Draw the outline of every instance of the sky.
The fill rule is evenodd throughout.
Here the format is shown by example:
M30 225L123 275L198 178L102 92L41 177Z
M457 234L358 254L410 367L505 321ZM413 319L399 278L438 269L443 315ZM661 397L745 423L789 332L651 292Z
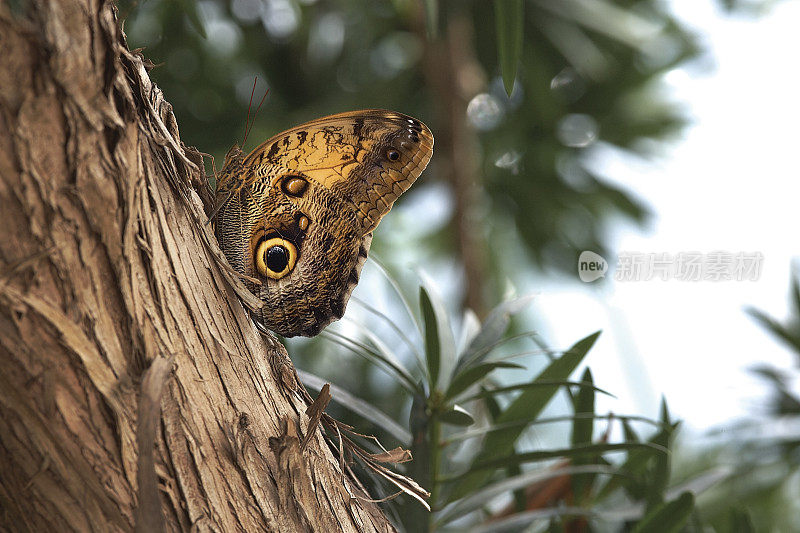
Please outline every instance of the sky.
M645 230L621 224L615 228L613 241L620 252L659 253L701 252L760 253L763 257L757 281L682 281L676 280L616 281L611 271L596 287L556 281L536 288L535 313L554 345L567 346L594 330L605 330L588 359L597 384L618 397L598 399L598 409L657 416L661 395L666 397L671 409L691 432L725 428L739 418L763 414L768 388L747 370L759 363L791 370L795 357L745 313L752 306L782 320L787 316L790 265L797 252L795 233L800 185L796 161L800 110L796 53L800 48L800 2L779 2L762 18L729 16L712 1L676 0L671 3L677 15L700 36L711 57L668 73L664 79L674 101L685 108L693 124L655 160L638 160L600 145L595 151L596 164L608 181L626 187L656 212L655 224ZM612 269L618 258L605 257Z

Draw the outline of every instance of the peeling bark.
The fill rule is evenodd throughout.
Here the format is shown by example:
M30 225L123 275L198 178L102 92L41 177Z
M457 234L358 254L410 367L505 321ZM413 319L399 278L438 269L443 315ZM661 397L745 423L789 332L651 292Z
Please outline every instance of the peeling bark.
M341 468L317 427L304 447L310 417L283 345L257 333L239 299L259 305L225 266L195 189L202 178L201 155L181 143L171 107L147 75L147 61L128 49L110 4L99 0L35 0L25 5L26 13L12 13L7 4L0 5L0 307L0 529L42 531L188 530L243 531L392 531L392 527L375 504L362 499L358 483Z

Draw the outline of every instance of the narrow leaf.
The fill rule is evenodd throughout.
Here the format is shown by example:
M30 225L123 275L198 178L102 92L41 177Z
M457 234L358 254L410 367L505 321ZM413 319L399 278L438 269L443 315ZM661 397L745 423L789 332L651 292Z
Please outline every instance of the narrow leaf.
M638 435L633 428L628 420L622 419L623 428L625 440L627 442L638 442L641 440Z
M387 267L373 254L369 256L368 261L375 264L388 282L402 303L406 312L422 336L425 337L420 323L409 302L409 300L401 289L397 280L389 271Z
M428 373L428 379L431 389L435 388L439 378L441 346L439 340L438 325L431 301L424 287L421 286L419 295L424 327L425 351Z
M438 25L439 11L438 0L424 0L425 8L425 13L426 31L428 39L436 39L438 32Z
M590 418L576 418L573 423L571 438L572 447L591 444L593 439L594 419ZM591 387L581 387L575 396L573 402L574 412L579 413L593 413L595 408L595 394ZM583 504L596 477L590 474L573 475L571 479L574 497L577 503ZM583 383L593 384L593 377L590 369L586 368L581 379ZM584 464L590 464L597 458L590 458L586 460L578 457L574 463L577 467Z
M328 330L324 330L320 335L344 347L349 349L354 353L372 362L390 374L398 377L400 385L412 394L420 392L416 383L406 369L394 361L385 357L380 353L363 343L354 340L334 331Z
M200 34L203 39L207 39L207 36L202 19L198 10L199 3L191 0L179 0L179 4L184 13L187 17L192 27Z
M667 493L667 499L671 500L678 497L681 493L689 492L697 496L713 487L730 479L735 475L733 469L725 468L715 468L699 475L670 489ZM628 503L623 503L611 508L604 509L602 513L604 519L614 522L618 522L631 521L641 519L646 507L641 503L632 504ZM739 529L733 528L727 528L731 531L739 531Z
M523 420L512 423L500 425L492 424L484 427L472 429L459 433L448 436L442 445L447 445L471 438L482 437L489 432L498 431L512 426L529 425L537 425L548 424L558 422L571 422L579 418L598 420L609 420L609 415L600 415L592 413L579 413L569 416L562 416L542 418L532 421ZM636 416L625 416L615 415L614 418L622 420L624 424L628 424L628 420L634 420L658 426L658 422L644 417ZM638 439L626 439L626 442L638 442Z
M423 314L425 318L425 330L426 348L436 349L436 353L428 353L429 357L435 355L435 361L429 360L429 369L433 370L435 365L436 375L431 374L431 389L442 391L446 389L451 378L456 356L455 339L449 316L444 302L433 284L424 274L420 274L422 281L420 289L420 304L423 309ZM429 329L429 325L435 325L435 328Z
M688 520L694 508L694 495L689 492L685 492L674 500L660 505L647 514L636 526L632 531L636 533L653 532L666 533L679 532Z
M665 455L669 453L669 449L650 443L601 443L560 449L544 450L514 454L503 457L474 463L470 468L467 473L449 480L462 482L478 472L485 471L491 472L498 468L548 460L556 458L570 458L596 456L602 453L638 450L646 450L649 454ZM628 474L624 470L620 469L620 474Z
M466 308L463 314L461 324L461 330L457 346L458 352L462 356L472 342L476 337L480 331L482 326L480 321L472 309Z
M595 404L594 390L591 386L593 385L593 378L590 369L586 368L582 377L581 382L590 386L582 386L579 390L575 399L574 406L575 413L593 413ZM578 418L576 417L573 424L572 436L571 441L573 445L586 444L592 442L594 421L594 418Z
M471 414L464 409L457 405L454 405L450 410L439 415L439 420L444 423L459 426L468 426L473 425L475 421Z
M560 522L552 521L556 518L577 517L585 516L590 517L597 513L591 510L577 507L565 506L554 507L534 510L515 514L503 519L486 523L469 529L467 533L493 533L527 531L526 527L537 521L551 520L551 526L547 531L558 533L564 532L564 528L559 526Z
M777 321L764 313L756 309L748 308L747 311L753 318L774 335L787 344L794 350L800 352L800 335L788 329Z
M523 0L494 0L499 62L501 70L504 86L508 95L512 94L522 48L524 20L524 7Z
M518 364L500 361L496 361L478 365L465 370L455 376L447 390L445 396L447 398L453 398L473 385L483 378L492 371L498 368L515 368L522 369L526 367Z
M489 485L479 491L464 498L445 508L437 518L438 524L443 524L453 519L484 507L488 501L507 492L526 487L533 484L566 475L572 475L589 473L615 475L616 470L605 466L589 465L577 467L544 468L530 471Z
M651 478L647 469L649 464L654 456L646 450L632 450L621 467L619 469L633 476ZM647 441L652 444L663 448L669 443L669 439L676 426L667 423L661 425L661 430ZM625 485L620 478L611 478L606 483L597 493L596 499L601 500L606 497L617 488Z
M792 304L792 310L795 315L800 314L800 281L798 278L797 272L793 272L791 276L790 285L790 296Z
M494 422L502 424L523 420L532 421L536 419L555 393L558 388L552 387L526 389L514 399ZM558 359L552 362L534 381L564 380L575 370L599 336L600 332L598 331L575 344ZM474 464L479 464L500 456L510 454L516 441L526 426L524 425L490 433L484 441L482 450L476 458ZM465 495L484 484L493 473L490 469L470 473L453 492L452 498L456 499Z
M755 533L756 530L749 512L745 509L733 509L731 512L729 526L729 531L734 531L740 533Z
M398 335L414 354L421 368L423 366L422 362L422 355L417 344L415 344L401 327L391 318L373 306L357 297L354 296L350 299L355 302L366 310L382 319L385 323L391 327L394 332Z
M515 299L506 301L492 309L477 333L461 356L456 369L458 371L478 363L495 347L500 344L501 340L512 340L511 338L503 339L503 336L507 330L512 316L529 306L534 297L532 294ZM531 334L526 332L525 337Z
M517 384L491 389L483 389L479 392L465 399L464 402L473 400L506 393L539 388L551 388L555 390L561 387L574 386L588 389L613 397L615 396L611 393L593 385L593 384L575 381L563 380L547 380L537 381L532 382Z

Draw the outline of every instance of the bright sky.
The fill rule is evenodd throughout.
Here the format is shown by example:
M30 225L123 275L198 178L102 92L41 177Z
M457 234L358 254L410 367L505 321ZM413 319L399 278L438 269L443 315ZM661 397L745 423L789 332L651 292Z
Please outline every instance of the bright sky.
M759 281L609 281L600 290L583 290L573 284L538 287L536 317L547 320L547 339L564 348L597 328L605 331L588 360L598 385L615 393L619 398L599 400L599 409L656 416L661 394L665 395L674 414L684 419L690 429L700 430L727 425L734 418L762 413L767 388L746 369L760 362L789 370L795 358L743 312L750 305L782 320L787 314L790 263L796 252L800 182L797 167L800 81L796 55L800 47L800 2L780 2L762 19L727 17L713 1L673 0L675 12L703 38L716 66L705 72L689 67L671 72L666 78L678 101L686 102L693 121L684 138L655 163L635 160L601 149L600 165L609 180L625 186L650 205L657 216L655 226L646 232L620 226L614 239L619 251L669 253L698 251L761 252L764 257ZM606 258L613 266L617 258Z

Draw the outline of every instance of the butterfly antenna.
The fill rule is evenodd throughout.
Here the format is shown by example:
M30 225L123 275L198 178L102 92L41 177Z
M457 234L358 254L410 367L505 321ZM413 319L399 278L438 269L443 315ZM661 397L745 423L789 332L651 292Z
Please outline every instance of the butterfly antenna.
M256 119L256 117L262 106L269 92L269 87L265 92L260 101L258 106L253 114L253 119L251 123L249 119L250 115L250 110L252 106L252 101L258 77L256 75L254 82L253 89L251 93L250 103L248 109L244 139L241 146L244 146L250 131L251 131Z
M258 78L259 77L255 76L254 81L253 87L251 91L251 95L248 107L248 111L246 119L244 138L242 142L242 147L245 143L249 132L250 116L250 111L252 106L252 102L257 82Z

